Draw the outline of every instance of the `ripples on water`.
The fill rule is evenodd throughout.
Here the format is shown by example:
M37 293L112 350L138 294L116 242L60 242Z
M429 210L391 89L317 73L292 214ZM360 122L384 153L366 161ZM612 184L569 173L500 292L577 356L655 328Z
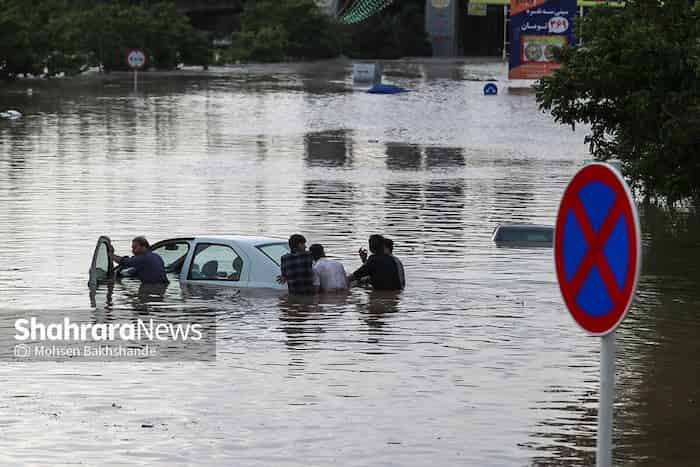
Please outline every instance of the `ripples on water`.
M143 310L217 317L219 329L217 362L61 363L7 363L0 367L0 434L4 440L0 463L102 463L260 465L589 465L594 457L598 370L598 340L582 335L564 310L556 288L550 249L497 249L489 239L499 221L552 223L562 188L587 155L582 132L573 133L539 112L531 94L502 94L484 98L480 79L505 76L501 63L409 62L387 64L389 80L415 91L402 96L375 96L353 89L347 64L331 63L214 71L204 75L145 75L140 93L132 94L129 76L46 83L19 83L2 94L2 107L20 108L27 116L22 122L0 122L0 235L1 239L0 302L7 327L14 312L49 309L87 319L131 317ZM698 376L692 361L697 347L698 220L693 215L660 213L649 208L643 211L646 263L638 300L619 334L616 439L616 459L632 465L692 465L697 439ZM273 294L170 287L163 298L145 297L129 282L89 295L86 273L96 237L108 233L123 252L134 235L144 233L152 240L199 233L258 234L285 237L299 230L352 270L359 265L355 253L373 231L393 237L407 272L408 289L398 296L374 296L360 289L345 297L304 304L286 301Z

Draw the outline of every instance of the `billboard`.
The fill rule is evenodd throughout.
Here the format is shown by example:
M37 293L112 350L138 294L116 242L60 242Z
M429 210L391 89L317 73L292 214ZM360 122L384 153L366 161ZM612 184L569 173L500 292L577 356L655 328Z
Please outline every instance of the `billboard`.
M560 64L555 61L554 54L557 48L575 44L575 39L573 35L573 25L577 10L577 0L511 0L510 7L511 41L509 69L509 79L537 79L551 74Z

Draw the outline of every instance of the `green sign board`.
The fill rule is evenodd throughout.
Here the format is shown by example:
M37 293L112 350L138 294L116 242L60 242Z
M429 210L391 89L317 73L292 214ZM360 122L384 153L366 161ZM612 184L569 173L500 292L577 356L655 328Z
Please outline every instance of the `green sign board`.
M476 3L470 0L468 4L467 12L469 16L487 16L487 3Z

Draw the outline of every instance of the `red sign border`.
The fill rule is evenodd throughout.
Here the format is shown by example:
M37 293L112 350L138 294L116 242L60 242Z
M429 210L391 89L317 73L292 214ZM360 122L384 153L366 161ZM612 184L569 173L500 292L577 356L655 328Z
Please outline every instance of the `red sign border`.
M145 68L148 62L148 57L143 49L137 48L132 48L127 50L125 56L126 62L130 69L135 70L141 70ZM133 67L129 62L129 55L133 52L141 52L144 56L144 64L140 67Z
M560 291L563 299L572 317L580 327L592 335L603 336L614 331L623 320L634 298L641 270L641 231L638 213L634 199L627 184L617 170L604 163L592 163L581 168L570 181L565 190L559 205L555 229L554 254L556 272ZM573 291L567 290L567 283L563 260L563 235L559 235L563 230L565 220L572 203L570 200L576 195L582 186L594 180L602 182L611 188L616 194L616 199L624 194L622 211L620 215L624 216L628 237L631 241L629 243L629 260L634 267L634 274L628 274L621 292L622 299L613 305L613 309L604 315L595 317L584 312L577 304Z

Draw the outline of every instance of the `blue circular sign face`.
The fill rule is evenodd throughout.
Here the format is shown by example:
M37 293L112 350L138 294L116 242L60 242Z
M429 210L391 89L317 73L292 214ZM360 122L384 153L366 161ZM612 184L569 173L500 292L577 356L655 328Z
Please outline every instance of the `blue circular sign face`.
M127 51L127 63L130 68L136 70L144 68L146 64L146 56L144 52L139 49L131 49Z
M595 335L604 335L614 330L622 320L634 296L641 264L641 241L639 223L636 207L628 187L616 170L605 164L591 164L580 170L570 182L563 196L559 209L555 231L554 251L557 276L564 301L573 317L582 328Z
M483 91L485 96L486 95L497 95L498 89L496 84L492 83L487 83L484 87Z

